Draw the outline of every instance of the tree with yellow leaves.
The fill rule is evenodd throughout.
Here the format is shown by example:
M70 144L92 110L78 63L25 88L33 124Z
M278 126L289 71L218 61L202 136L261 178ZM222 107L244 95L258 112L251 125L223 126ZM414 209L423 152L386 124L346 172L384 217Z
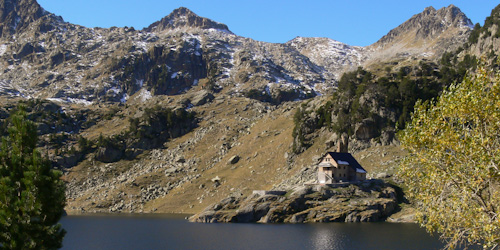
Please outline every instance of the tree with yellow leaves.
M487 71L484 67L480 67L475 76L468 76L463 82L453 85L434 102L417 102L411 123L399 134L400 141L409 154L400 165L399 174L407 187L407 193L418 210L417 219L429 232L438 232L447 243L447 248L470 245L480 244L487 248L498 248L500 244L500 126L500 73Z

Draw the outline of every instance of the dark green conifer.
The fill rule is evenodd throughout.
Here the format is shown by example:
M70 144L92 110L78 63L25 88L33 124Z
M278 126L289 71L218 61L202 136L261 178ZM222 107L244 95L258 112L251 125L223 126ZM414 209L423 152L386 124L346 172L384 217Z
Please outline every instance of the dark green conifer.
M36 149L37 137L36 125L27 119L26 113L23 107L19 107L18 111L10 116L9 135L2 140L0 154L0 248L7 249L56 249L61 247L65 232L58 222L62 215L65 203L64 183L60 178L63 173L52 169L49 161L41 157L40 152Z

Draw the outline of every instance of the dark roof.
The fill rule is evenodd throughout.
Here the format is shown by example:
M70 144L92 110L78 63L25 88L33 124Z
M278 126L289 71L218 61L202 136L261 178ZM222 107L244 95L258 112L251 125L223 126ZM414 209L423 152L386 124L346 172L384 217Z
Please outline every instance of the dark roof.
M353 167L355 170L360 169L358 170L363 170L366 172L367 172L357 161L350 153L329 152L328 152L325 154L329 154L336 162L340 161L344 161L349 163L349 165Z

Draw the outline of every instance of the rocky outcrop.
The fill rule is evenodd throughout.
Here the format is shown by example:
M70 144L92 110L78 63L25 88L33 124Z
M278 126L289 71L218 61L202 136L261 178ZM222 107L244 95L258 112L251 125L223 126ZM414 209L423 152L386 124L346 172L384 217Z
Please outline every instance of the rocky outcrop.
M378 180L370 180L357 184L345 185L337 187L317 186L302 186L290 191L285 195L275 195L269 194L261 195L257 192L247 197L229 197L208 207L203 211L188 218L192 222L214 223L223 222L250 223L254 222L265 223L295 223L318 222L372 222L383 221L397 210L398 203L396 190L388 184Z
M215 98L213 94L205 90L204 90L194 93L190 100L190 103L195 106L198 106L203 105L210 102Z
M359 140L369 140L378 136L379 136L378 125L373 119L365 119L364 120L357 124L356 123L354 134L355 138Z
M123 155L123 150L113 147L109 146L111 147L100 147L97 151L95 155L95 159L99 161L104 163L108 163L115 162L121 159Z

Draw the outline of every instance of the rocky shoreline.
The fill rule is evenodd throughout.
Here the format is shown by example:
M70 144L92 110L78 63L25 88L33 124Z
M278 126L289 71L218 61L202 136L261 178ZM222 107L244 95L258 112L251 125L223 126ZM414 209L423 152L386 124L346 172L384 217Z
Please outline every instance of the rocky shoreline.
M224 199L208 207L201 212L190 217L189 221L193 222L210 223L296 223L323 222L373 222L386 221L388 217L399 211L398 188L381 180L373 179L344 186L334 187L314 185L297 186L283 195L255 193L247 197L239 195L234 195Z

